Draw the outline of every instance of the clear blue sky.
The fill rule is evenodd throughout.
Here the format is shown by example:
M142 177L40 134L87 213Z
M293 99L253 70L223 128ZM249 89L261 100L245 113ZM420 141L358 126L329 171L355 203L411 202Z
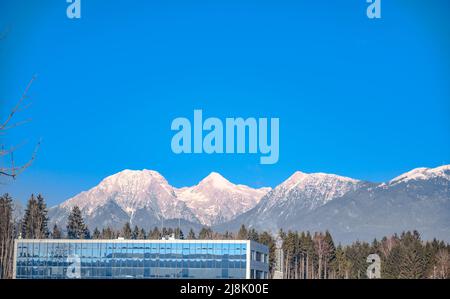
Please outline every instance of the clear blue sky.
M201 1L130 1L82 0L82 20L68 20L65 14L66 0L13 0L0 3L0 28L9 28L7 37L0 41L0 108L3 117L18 98L32 75L39 75L29 94L33 104L17 118L34 118L31 123L10 131L4 139L10 144L28 141L15 157L25 161L37 140L43 140L36 163L14 182L2 181L1 192L9 192L17 199L25 201L31 192L42 192L51 206L94 186L104 177L124 169L153 169L159 171L175 186L192 185L212 171L219 172L232 181L255 186L275 186L297 170L308 172L328 172L373 181L383 181L416 167L450 164L450 1L382 0L382 20L370 20L365 16L366 1L284 1L245 0ZM170 149L172 119L181 116L192 117L193 109L202 109L206 117L280 117L280 159L276 165L259 165L259 155L174 155Z

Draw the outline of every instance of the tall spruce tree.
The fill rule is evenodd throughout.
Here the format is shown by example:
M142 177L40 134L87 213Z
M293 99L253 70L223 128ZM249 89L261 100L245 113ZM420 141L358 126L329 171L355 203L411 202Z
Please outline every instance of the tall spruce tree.
M141 228L139 231L138 236L137 234L137 239L142 240L146 239L147 237L146 233L144 229L145 228Z
M193 229L191 228L188 233L187 239L191 240L195 240L196 239L196 235Z
M247 229L244 224L242 224L238 232L237 237L238 240L247 240L248 237L248 233Z
M101 233L96 226L92 234L92 238L95 239L100 239L101 237Z
M149 239L156 240L161 239L162 236L160 231L159 231L158 227L155 226L153 230L151 231L149 235Z
M211 228L207 227L203 227L200 231L198 237L198 239L203 240L209 240L213 239L213 232Z
M131 227L129 222L126 222L122 229L121 236L122 237L125 239L131 239L132 235L132 232Z
M22 237L29 239L40 239L47 238L49 235L48 226L47 228L48 223L47 208L43 197L39 194L36 199L33 193L28 201L26 209L22 222Z
M136 224L133 230L131 235L131 239L135 239L134 240L138 239L139 233L139 229L137 225Z
M60 229L58 228L57 224L54 224L53 229L51 235L52 239L61 239L62 237L62 233Z
M37 199L37 205L39 217L38 218L38 224L37 222L38 228L38 238L42 239L43 238L48 238L50 233L49 234L48 223L48 213L47 206L43 197L41 194L38 194Z
M67 231L67 237L70 239L84 239L88 237L89 236L87 227L86 226L83 219L81 211L78 206L74 206L68 218Z

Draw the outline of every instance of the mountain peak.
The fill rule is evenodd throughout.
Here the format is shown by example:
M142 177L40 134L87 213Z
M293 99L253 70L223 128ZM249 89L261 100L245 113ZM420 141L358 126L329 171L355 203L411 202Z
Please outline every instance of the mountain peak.
M310 174L299 171L296 171L285 181L280 185L289 190L302 185L302 183L308 183L320 181L339 181L349 183L357 183L360 181L350 178L333 174L321 173L310 173Z
M231 182L226 179L220 174L216 172L212 172L202 180L199 184L200 185L212 185L217 188L223 188L228 187L233 185Z
M422 167L416 168L401 175L396 177L389 182L389 184L396 184L402 182L407 182L413 180L425 180L438 177L442 177L450 180L450 165L444 165L434 168L430 168Z

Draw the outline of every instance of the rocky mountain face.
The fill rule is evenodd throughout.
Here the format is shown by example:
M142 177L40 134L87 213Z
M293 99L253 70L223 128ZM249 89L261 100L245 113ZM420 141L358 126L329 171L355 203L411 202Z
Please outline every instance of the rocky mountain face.
M266 188L254 189L244 185L235 185L230 182L217 173L213 172L199 183L198 185L177 190L177 197L186 204L198 218L201 223L210 226L226 222L247 211L254 207L260 200L271 188Z
M108 226L119 228L128 221L141 227L151 228L171 219L179 219L185 224L190 223L200 225L212 225L231 220L236 216L254 207L270 188L253 189L243 185L234 185L217 173L212 173L197 185L178 189L170 185L164 177L156 171L146 170L139 171L125 170L102 180L99 185L87 191L81 193L57 206L50 209L49 214L52 223L58 223L64 227L71 209L76 205L80 208L89 227L103 227Z
M375 238L379 238L395 233L400 233L405 230L418 230L425 239L437 238L450 241L450 165L435 168L418 168L399 176L388 182L379 184L358 181L335 176L321 175L322 179L318 179L316 174L305 175L298 174L296 178L292 177L264 197L258 205L250 211L223 225L217 226L217 230L234 230L243 223L251 227L269 230L276 232L279 228L300 230L319 231L329 230L335 239L345 244L357 240L371 241ZM285 192L290 189L282 185L291 180L299 189ZM312 185L306 182L310 180L314 181ZM307 196L312 193L312 197Z
M136 171L126 170L106 178L97 186L70 199L57 206L50 209L49 214L52 223L55 222L64 227L71 208L76 205L80 207L90 228L109 226L120 228L127 221L147 229L155 226L180 224L183 229L193 228L196 230L205 225L219 231L237 231L242 224L262 230L268 230L275 233L280 229L320 231L329 230L337 241L344 243L360 240L368 241L405 230L418 230L424 238L437 238L450 241L450 165L433 168L418 168L397 177L385 183L370 183L332 174L318 173L309 174L297 172L272 190L268 188L254 189L247 186L233 184L217 173L211 173L198 184L192 187L176 188L170 185L165 178L157 172L149 170Z

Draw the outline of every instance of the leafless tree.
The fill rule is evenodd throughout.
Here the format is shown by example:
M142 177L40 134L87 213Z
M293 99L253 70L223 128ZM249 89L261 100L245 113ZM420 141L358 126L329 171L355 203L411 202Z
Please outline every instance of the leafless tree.
M316 233L313 239L314 243L314 247L316 252L318 256L318 271L317 276L319 279L323 278L327 278L326 275L328 265L327 264L327 260L331 250L330 245L327 241L326 243L325 235L321 233Z
M450 256L449 252L445 249L441 249L437 252L436 257L436 265L435 267L437 272L434 278L439 278L444 279L449 277L450 273Z
M39 148L40 142L38 142L35 149L32 154L31 157L26 163L18 165L15 164L14 154L20 146L12 146L8 147L4 144L0 142L0 176L4 176L9 177L14 179L15 178L32 164L35 159L38 148ZM0 122L0 136L5 136L9 130L16 127L21 125L30 121L30 119L27 119L20 121L15 122L15 116L21 111L28 108L30 104L28 100L28 93L30 88L32 84L36 78L34 75L26 87L21 97L4 121Z

